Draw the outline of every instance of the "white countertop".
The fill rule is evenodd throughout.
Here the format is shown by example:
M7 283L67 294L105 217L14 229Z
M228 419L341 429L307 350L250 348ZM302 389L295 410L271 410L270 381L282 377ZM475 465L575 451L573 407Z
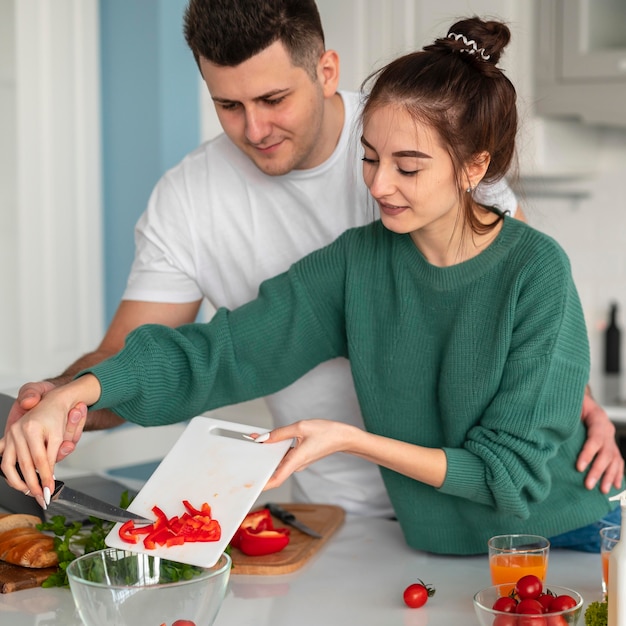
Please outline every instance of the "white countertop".
M478 625L472 603L473 593L490 584L487 557L443 557L417 552L406 547L397 522L348 516L344 525L309 563L296 572L281 576L231 576L229 590L214 626L343 626L350 623L365 626L425 626ZM75 612L69 590L38 588L0 595L0 623L12 626L80 626L81 622ZM550 556L547 582L575 589L581 593L587 603L600 598L600 555L554 550ZM434 585L438 591L425 607L418 609L405 608L402 599L403 589L419 578Z

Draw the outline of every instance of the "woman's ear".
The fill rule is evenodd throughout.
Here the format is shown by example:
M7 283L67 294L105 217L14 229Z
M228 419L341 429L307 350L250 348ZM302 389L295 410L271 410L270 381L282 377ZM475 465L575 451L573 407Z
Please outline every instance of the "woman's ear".
M473 189L478 185L485 175L490 163L490 154L484 151L474 155L468 163L465 169L466 183L466 189Z

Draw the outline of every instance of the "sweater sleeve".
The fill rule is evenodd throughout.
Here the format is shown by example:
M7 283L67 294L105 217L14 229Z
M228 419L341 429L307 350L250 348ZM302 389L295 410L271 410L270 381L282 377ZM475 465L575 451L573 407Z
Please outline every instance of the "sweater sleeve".
M176 329L158 325L141 326L128 335L124 348L117 355L79 374L92 373L99 379L103 393L93 409L108 408L129 421L142 425L160 425L181 421L208 410L274 393L295 381L321 362L346 354L343 310L340 304L344 271L341 253L332 244L294 265L289 271L263 283L256 299L232 311L221 308L209 323L184 325ZM321 308L328 313L322 325L311 303L309 293L326 293L328 297ZM308 266L309 271L302 272L301 264Z
M584 428L580 419L583 395L589 374L589 349L583 314L566 257L557 254L534 264L520 285L512 316L513 335L499 390L486 409L479 422L469 430L464 446L460 448L445 448L448 465L446 478L440 490L445 493L469 499L524 519L529 517L529 503L542 501L549 496L555 468L549 464L563 445L577 451Z

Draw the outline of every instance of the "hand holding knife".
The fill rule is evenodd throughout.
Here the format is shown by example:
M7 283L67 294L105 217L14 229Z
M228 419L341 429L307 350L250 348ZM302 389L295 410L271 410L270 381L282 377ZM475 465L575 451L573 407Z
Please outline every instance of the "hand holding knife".
M284 523L289 525L314 538L322 538L322 535L315 531L298 520L294 514L286 510L274 503L267 503L263 506L268 509L272 515Z
M104 501L66 486L64 482L55 479L55 488L50 498L51 502L55 502L81 514L87 516L92 516L97 518L114 522L124 522L130 519L143 523L151 523L154 521L133 513ZM5 475L0 468L0 477ZM16 466L17 471L21 474L18 466ZM0 456L0 463L3 457Z

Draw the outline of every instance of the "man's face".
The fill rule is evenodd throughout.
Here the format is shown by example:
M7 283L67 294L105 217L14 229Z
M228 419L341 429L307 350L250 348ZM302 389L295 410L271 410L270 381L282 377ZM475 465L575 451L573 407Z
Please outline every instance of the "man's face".
M200 69L214 103L219 120L225 133L255 164L260 170L271 176L282 175L294 169L309 169L322 163L330 154L327 141L323 140L325 97L320 76L314 81L303 68L294 66L281 42L276 42L257 54L235 67L218 66L203 58L200 59Z

